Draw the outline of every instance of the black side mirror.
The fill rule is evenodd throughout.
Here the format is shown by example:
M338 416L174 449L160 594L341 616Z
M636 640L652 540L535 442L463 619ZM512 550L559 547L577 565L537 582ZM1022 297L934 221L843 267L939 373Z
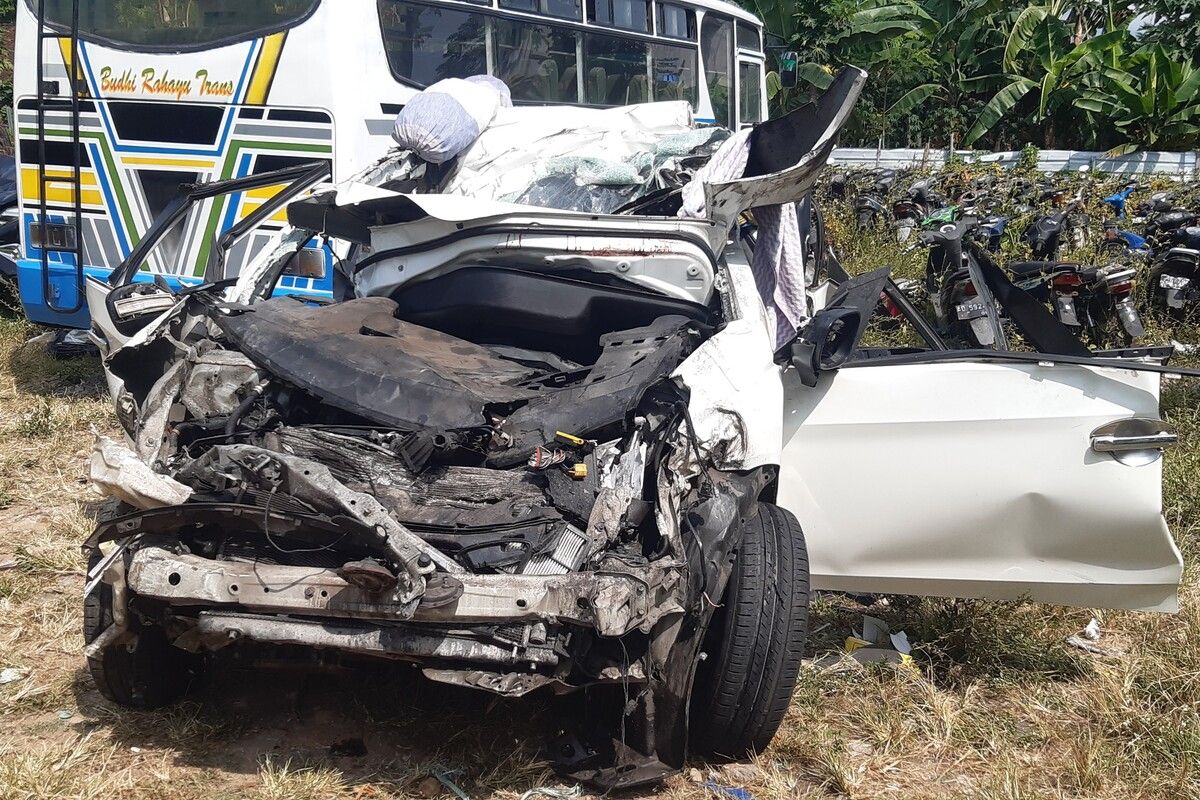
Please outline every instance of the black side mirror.
M802 383L806 386L815 386L820 372L836 370L850 359L857 340L862 316L857 308L838 307L824 309L816 314L791 347L791 362L796 369Z
M779 71L780 83L783 88L795 88L798 82L798 54L794 51L786 51L779 56Z

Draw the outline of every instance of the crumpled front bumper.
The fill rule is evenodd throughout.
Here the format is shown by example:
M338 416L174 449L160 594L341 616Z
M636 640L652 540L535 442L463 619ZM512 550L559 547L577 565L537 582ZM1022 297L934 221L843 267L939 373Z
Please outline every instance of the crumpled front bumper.
M468 624L565 623L588 627L605 636L621 636L638 629L647 634L661 618L685 611L678 602L681 573L676 569L654 565L622 572L580 572L554 576L457 574L453 578L462 583L462 595L448 604L419 604L410 618L405 616L405 606L384 593L370 593L344 580L332 569L214 560L190 554L176 554L151 545L135 552L128 567L127 584L134 593L172 605L310 617L448 625Z

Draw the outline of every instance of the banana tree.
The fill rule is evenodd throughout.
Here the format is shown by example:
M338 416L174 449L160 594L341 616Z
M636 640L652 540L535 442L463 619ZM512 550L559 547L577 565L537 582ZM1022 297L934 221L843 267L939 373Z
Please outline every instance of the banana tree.
M1086 88L1094 84L1094 76L1113 62L1129 35L1125 27L1119 26L1077 43L1075 26L1062 10L1059 2L1041 6L1030 6L1016 13L1009 29L1002 60L1004 72L991 77L1001 86L985 105L963 143L968 146L976 142L1004 118L1010 116L1027 95L1033 93L1037 100L1032 119L1044 132L1044 144L1054 147L1057 131L1068 124L1081 122L1075 102Z
M1161 149L1194 148L1200 140L1200 67L1181 60L1163 45L1155 44L1140 48L1127 59L1123 67L1106 66L1092 79L1091 84L1074 102L1075 106L1110 122L1121 141L1113 150L1118 153L1129 153L1141 146Z

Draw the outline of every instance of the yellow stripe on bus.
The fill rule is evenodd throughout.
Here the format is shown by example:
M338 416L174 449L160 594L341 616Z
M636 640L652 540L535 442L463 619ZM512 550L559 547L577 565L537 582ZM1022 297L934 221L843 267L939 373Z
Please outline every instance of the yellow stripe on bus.
M73 51L70 37L58 37L57 40L65 68L68 75L72 73L73 59ZM88 87L83 72L82 65L77 65L75 73L75 83L80 89L80 96L88 96Z
M257 210L263 205L263 202L250 199L247 199L242 202L238 212L238 220L244 219ZM286 224L288 220L286 207L284 207L269 218L269 221Z
M244 193L246 197L264 201L273 197L287 187L286 183L268 186L249 189Z
M47 185L46 198L49 203L74 204L74 190L68 177L61 184L52 182ZM84 174L82 182L84 186L81 193L81 204L85 206L100 207L104 204L101 192L97 189L86 187L95 185L95 177ZM22 197L27 204L39 202L41 198L38 186L37 172L35 168L31 179L27 170L22 182Z
M51 180L47 192L47 201L68 204L74 204L73 177L73 170L59 168L48 168L45 173ZM88 206L101 206L103 202L102 194L97 187L97 178L93 171L81 171L80 180L82 188L81 197L82 204ZM23 200L27 203L35 203L40 201L38 168L34 167L23 167L21 183Z
M121 160L122 164L129 165L178 167L195 170L200 169L213 170L216 165L215 160L190 160L166 156L124 156Z
M250 84L244 101L246 104L265 105L277 69L281 53L287 35L286 31L265 36L252 74Z
M48 178L69 182L73 182L73 170L68 168L56 167L48 167L45 172ZM39 178L37 167L23 166L22 171L22 186L36 186ZM97 179L95 173L86 169L80 171L80 181L83 186L97 186Z

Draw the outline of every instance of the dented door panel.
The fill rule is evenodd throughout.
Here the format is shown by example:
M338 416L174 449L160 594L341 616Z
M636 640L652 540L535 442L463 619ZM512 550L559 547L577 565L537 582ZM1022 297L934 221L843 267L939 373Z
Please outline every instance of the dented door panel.
M922 595L1034 600L1071 605L1175 611L1182 560L1161 513L1162 460L1132 467L1092 448L1091 433L1102 424L1131 417L1158 418L1158 375L1128 370L1059 365L962 362L907 365L863 365L824 375L813 390L801 386L792 369L784 375L786 404L779 503L798 515L810 546L813 588Z

